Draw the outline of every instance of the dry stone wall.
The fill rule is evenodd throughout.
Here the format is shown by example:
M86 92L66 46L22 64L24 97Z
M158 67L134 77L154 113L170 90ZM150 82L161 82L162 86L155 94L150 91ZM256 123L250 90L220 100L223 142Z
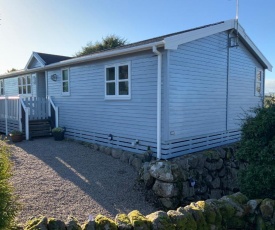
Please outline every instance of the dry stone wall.
M186 205L193 201L204 200L212 198L218 199L225 195L228 195L239 191L237 176L239 170L246 167L246 163L240 162L235 159L236 146L227 147L214 149L193 154L191 154L175 158L170 161L153 161L144 163L140 172L140 178L144 183L147 189L152 189L159 199L160 202L164 208L169 209L178 207L180 205Z
M238 192L234 194L223 197L219 199L209 199L205 201L192 202L191 204L184 207L180 207L175 210L169 210L168 212L158 211L145 216L141 214L137 209L127 214L118 214L114 220L108 218L102 215L97 215L94 220L91 216L87 222L82 225L73 217L69 217L67 221L58 220L41 216L39 217L30 219L21 229L28 230L114 230L174 230L178 229L187 230L207 230L242 229L275 230L275 201L270 199L258 200L248 200L246 196Z

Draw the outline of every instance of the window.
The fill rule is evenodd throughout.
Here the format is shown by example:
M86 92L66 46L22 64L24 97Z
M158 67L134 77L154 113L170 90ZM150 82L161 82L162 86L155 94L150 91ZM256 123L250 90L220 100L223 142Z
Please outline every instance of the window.
M105 98L108 99L130 99L130 64L128 63L121 63L123 64L119 64L105 67Z
M4 94L4 80L0 80L0 96L3 96Z
M262 88L263 76L262 72L263 74L262 70L256 69L256 73L255 86L255 96L261 96L262 94Z
M21 94L31 94L31 87L32 89L31 82L31 75L28 75L24 76L18 77L18 93Z
M62 72L62 95L69 95L70 93L69 77L69 70L67 69L63 69L61 70Z

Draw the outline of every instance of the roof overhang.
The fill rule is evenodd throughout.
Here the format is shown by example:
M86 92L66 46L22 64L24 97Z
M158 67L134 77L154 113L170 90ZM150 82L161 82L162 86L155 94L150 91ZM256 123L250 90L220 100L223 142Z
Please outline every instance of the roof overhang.
M29 69L29 65L30 65L33 59L36 59L41 65L43 68L46 64L45 61L35 52L33 52L27 63L25 67L25 70Z
M188 42L192 41L208 36L225 31L234 29L235 30L239 29L238 30L238 34L246 44L253 52L259 61L264 64L265 68L269 70L270 71L272 71L272 67L273 68L271 64L256 46L245 32L245 31L239 23L238 25L236 20L229 20L219 24L213 26L202 28L198 30L194 30L187 33L185 33L169 37L164 38L165 45L165 49L177 49L180 44L188 43Z
M0 78L7 78L30 73L42 71L46 71L52 69L74 65L101 59L110 58L117 56L129 54L133 53L152 49L152 47L163 47L166 49L177 49L180 44L188 43L189 42L208 36L225 31L231 30L233 29L238 31L239 35L248 47L254 54L258 60L262 63L264 67L270 71L272 71L272 66L270 63L260 51L248 36L245 32L241 25L237 25L236 20L230 20L211 26L205 27L195 30L184 32L180 34L167 37L160 41L150 43L127 47L123 47L93 54L75 58L70 59L47 65L35 51L33 53L28 62L24 70L8 73L0 76ZM42 67L30 69L27 68L31 62L34 57L41 63Z

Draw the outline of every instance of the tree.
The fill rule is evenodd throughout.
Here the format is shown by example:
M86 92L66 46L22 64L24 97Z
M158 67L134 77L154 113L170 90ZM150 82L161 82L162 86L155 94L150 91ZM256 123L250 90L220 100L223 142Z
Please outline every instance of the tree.
M250 198L268 198L275 199L275 104L268 103L268 106L254 109L254 116L248 115L242 126L242 135L240 143L240 148L237 152L238 159L248 162L248 167L240 172L238 179L239 179L240 190Z
M86 46L82 47L82 49L78 52L77 52L75 56L78 57L91 54L100 51L110 49L120 46L125 45L127 42L127 40L116 35L109 35L105 37L103 37L101 42L98 42L98 41L94 43L93 42L89 42Z

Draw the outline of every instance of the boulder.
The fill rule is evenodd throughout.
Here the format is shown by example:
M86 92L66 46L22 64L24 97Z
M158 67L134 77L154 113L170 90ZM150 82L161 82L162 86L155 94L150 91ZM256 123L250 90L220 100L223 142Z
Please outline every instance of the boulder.
M209 195L211 199L219 199L222 197L221 193L222 195L222 191L219 189L211 189L210 194Z
M111 154L113 158L118 159L121 157L123 151L120 149L118 149L112 148Z
M93 144L93 149L97 151L99 150L99 145L97 144Z
M128 163L129 161L130 156L131 156L128 152L124 151L123 151L120 157L120 160L123 162Z
M89 221L85 222L82 226L82 230L95 230L95 221Z
M128 214L128 217L131 223L135 230L150 230L151 228L151 222L137 210L134 210Z
M159 198L159 200L163 206L164 208L169 209L173 209L177 208L180 202L180 201L177 197L173 197L171 198Z
M171 164L171 162L165 161L154 161L156 162L151 162L150 165L149 172L151 175L153 177L164 182L174 182L181 179L180 175L181 173L179 168L178 165L174 164Z
M218 177L214 178L210 183L210 185L212 189L215 189L219 188L221 183L220 182L220 178Z
M115 218L115 222L119 230L131 230L133 226L131 224L130 220L126 214L117 214Z
M142 164L142 160L141 159L136 157L136 158L133 159L131 163L135 170L138 171L141 169Z
M157 179L153 186L153 188L152 188L155 194L161 197L167 198L174 197L178 196L179 194L179 190L176 183L171 183L163 182Z
M251 214L255 214L255 210L258 208L262 201L262 199L256 199L252 200L249 200L247 203L247 205L249 209L249 213Z
M275 207L275 201L271 199L267 198L262 201L260 205L260 209L262 216L264 220L270 220L272 219Z
M72 216L69 216L66 223L66 229L69 230L81 230L81 226L76 218Z
M143 178L144 183L147 189L151 189L154 184L155 180L156 179L152 177L149 172L145 172L147 173L144 173Z
M112 149L109 147L105 147L104 149L104 153L108 155L111 155Z
M192 202L191 204L184 207L183 209L187 212L191 214L192 214L193 217L197 224L197 228L198 230L202 230L209 229L209 228L208 224L207 224L204 216L202 210L200 210L198 206L194 203Z
M210 150L204 151L203 155L204 154L205 155L207 159L205 159L209 162L218 161L220 158L219 152L218 151L213 149L214 150Z
M197 155L193 154L189 154L191 155L188 155L188 162L189 168L193 169L197 168L198 163L198 159Z
M176 229L187 230L195 230L197 229L197 225L192 215L184 210L184 212L177 211L173 210L171 210L167 212L167 213L170 218L171 222L176 226Z
M117 230L117 227L114 221L102 215L97 215L95 219L96 230L107 230L105 229L112 230Z
M195 192L194 187L190 186L190 183L188 182L183 182L182 185L182 197L183 199L189 197L191 197L195 195Z
M54 219L56 218L49 218L48 221L48 230L66 230L66 226L64 222L60 220Z
M47 217L41 216L37 216L39 217L34 217L28 220L25 225L24 228L24 230L48 230L47 225L48 221Z
M162 211L159 211L152 213L146 216L147 219L152 222L152 229L155 230L165 230L169 229L170 230L174 230L175 228L166 212Z

